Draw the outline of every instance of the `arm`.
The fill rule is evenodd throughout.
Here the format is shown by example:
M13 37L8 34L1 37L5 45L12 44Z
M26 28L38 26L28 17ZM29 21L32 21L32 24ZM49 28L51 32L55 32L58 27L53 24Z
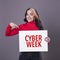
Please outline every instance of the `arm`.
M11 26L9 24L6 29L5 34L7 36L12 36L18 34L19 30L19 28L17 28L11 29Z

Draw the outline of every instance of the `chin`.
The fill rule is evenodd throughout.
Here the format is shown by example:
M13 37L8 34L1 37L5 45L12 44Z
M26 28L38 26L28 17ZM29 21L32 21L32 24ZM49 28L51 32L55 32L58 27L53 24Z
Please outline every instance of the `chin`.
M28 20L28 22L32 22L34 20Z

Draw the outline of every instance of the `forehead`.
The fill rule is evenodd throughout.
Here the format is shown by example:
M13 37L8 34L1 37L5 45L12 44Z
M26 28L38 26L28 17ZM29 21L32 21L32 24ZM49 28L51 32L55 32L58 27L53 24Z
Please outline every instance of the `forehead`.
M31 9L27 11L28 14L33 13Z

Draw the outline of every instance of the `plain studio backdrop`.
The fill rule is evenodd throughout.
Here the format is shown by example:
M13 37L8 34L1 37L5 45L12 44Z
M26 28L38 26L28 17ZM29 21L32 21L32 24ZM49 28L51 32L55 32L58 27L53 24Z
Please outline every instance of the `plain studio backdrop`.
M60 40L60 11L59 13L60 9L59 7L60 7L59 3L60 5L60 0L0 0L0 60L18 60L19 56L19 50L18 52L19 48L19 44L18 46L19 40L19 36L18 35L7 37L5 36L5 32L7 25L11 22L13 22L17 24L18 25L24 23L23 18L24 20L24 15L27 8L31 7L35 8L38 12L41 20L42 22L42 26L43 24L44 29L47 29L49 33L49 37L51 38L51 44L49 46L49 51L47 52L43 52L41 53L42 59L43 60L60 60L60 44L59 46Z

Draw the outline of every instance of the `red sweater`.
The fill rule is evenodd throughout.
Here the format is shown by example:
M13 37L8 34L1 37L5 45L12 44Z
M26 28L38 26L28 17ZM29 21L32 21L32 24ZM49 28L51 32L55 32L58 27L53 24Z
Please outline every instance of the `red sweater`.
M19 28L14 28L16 29L11 30L11 26L9 24L7 27L5 33L6 36L10 36L18 34L20 30L38 30L38 28L33 20L32 22L28 22L24 24L19 25Z

